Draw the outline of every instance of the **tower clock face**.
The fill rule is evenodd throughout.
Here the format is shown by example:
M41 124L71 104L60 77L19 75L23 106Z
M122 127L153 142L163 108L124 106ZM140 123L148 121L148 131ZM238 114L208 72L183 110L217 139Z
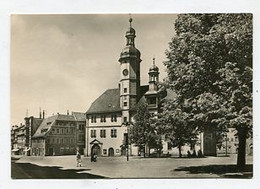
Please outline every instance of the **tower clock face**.
M126 69L123 70L123 75L126 76L128 75L128 70Z

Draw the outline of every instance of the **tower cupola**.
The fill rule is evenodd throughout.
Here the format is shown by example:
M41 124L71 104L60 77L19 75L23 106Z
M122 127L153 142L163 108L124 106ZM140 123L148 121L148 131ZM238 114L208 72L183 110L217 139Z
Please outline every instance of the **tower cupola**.
M135 37L136 37L135 33L136 33L134 28L132 27L132 23L133 19L131 17L129 20L130 26L126 32L126 36L125 34L126 40L126 47L124 48L123 49L120 55L120 57L119 61L121 62L122 59L130 57L135 57L139 59L140 59L141 54L139 50L136 48L135 47Z
M149 83L153 83L156 84L159 80L159 69L155 64L155 58L153 58L153 63L152 68L151 66L148 73L149 75Z

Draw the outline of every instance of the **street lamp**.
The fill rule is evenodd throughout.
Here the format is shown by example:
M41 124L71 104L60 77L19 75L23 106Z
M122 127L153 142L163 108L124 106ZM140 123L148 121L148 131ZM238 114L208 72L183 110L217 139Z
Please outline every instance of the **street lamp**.
M227 134L225 134L225 152L227 157L227 146L228 148L227 143L228 139L227 138Z
M144 159L146 156L146 139L147 131L144 131L144 138L143 136L144 142Z
M126 133L124 133L124 142L126 149L126 153L127 161L129 161L129 129L130 123L128 122L124 123L123 123L126 127Z

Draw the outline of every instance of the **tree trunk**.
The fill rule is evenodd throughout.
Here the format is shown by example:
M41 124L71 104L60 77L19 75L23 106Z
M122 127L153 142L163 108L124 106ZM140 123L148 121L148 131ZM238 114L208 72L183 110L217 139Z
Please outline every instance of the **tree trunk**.
M247 130L246 128L242 128L238 130L239 147L238 148L237 165L238 170L243 171L245 169L246 161L246 142Z
M143 147L144 155L144 159L146 156L146 145L144 143L144 149Z
M182 156L181 149L181 145L178 146L179 152L179 158L183 157Z

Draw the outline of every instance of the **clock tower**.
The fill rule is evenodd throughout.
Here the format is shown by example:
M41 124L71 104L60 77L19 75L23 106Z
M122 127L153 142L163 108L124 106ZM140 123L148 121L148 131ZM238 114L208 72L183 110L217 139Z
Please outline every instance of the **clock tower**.
M136 37L134 28L132 26L132 18L129 19L130 26L126 33L125 38L126 36L126 46L122 51L120 55L119 61L120 63L120 81L119 85L120 95L120 106L122 110L122 122L126 122L130 121L131 111L136 105L140 98L140 64L141 60L140 58L141 54L139 50L135 47L135 37Z

